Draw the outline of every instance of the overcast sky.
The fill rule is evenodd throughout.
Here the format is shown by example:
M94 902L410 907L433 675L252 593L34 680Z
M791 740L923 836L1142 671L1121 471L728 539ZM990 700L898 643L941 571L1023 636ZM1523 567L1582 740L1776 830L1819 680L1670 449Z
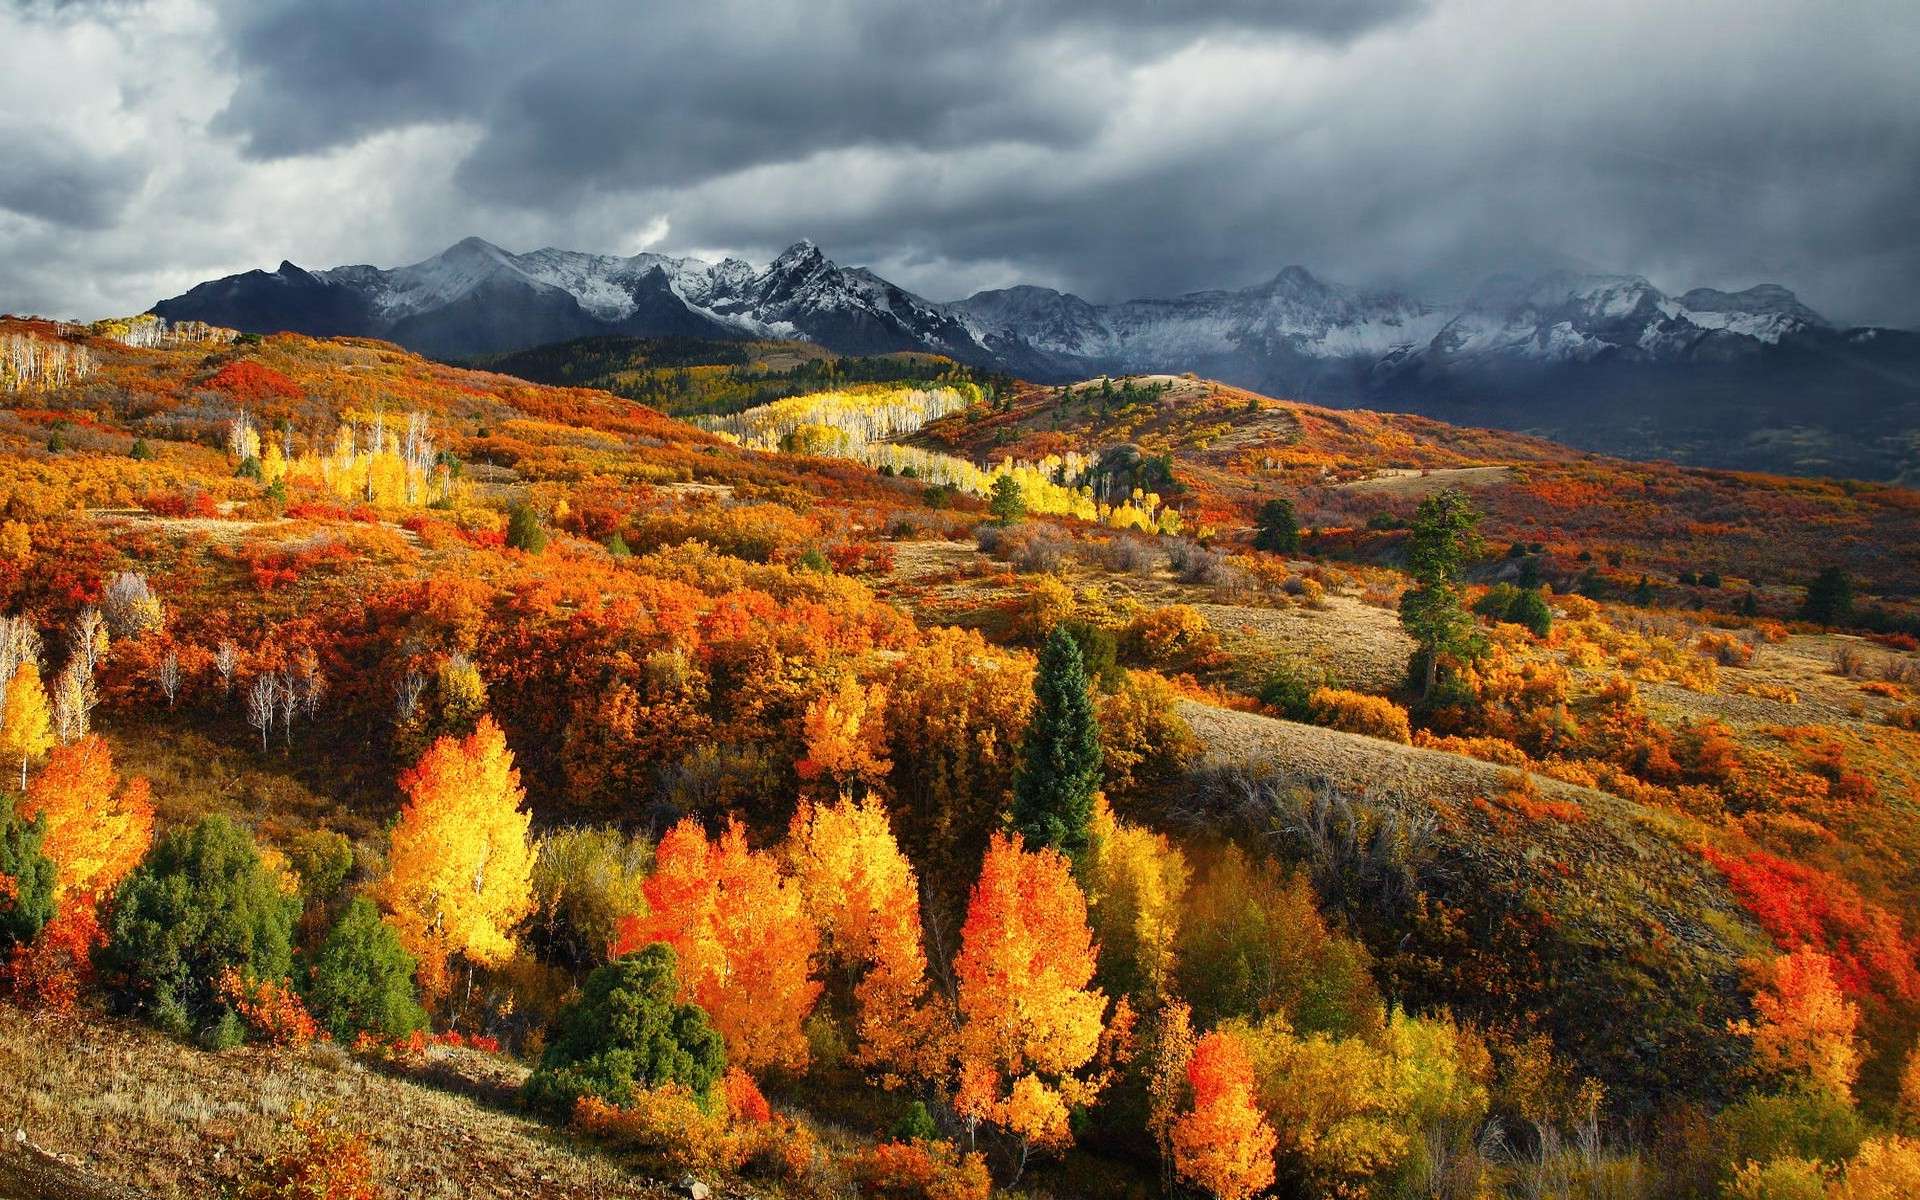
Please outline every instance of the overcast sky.
M1296 262L1331 280L1448 291L1493 270L1555 266L1643 274L1668 291L1782 282L1836 321L1920 327L1920 8L1913 0L1190 0L0 0L0 310L86 318L137 311L198 281L259 266L401 265L475 233L508 248L737 255L763 263L799 237L938 300L1017 282L1047 283L1101 301L1255 283Z

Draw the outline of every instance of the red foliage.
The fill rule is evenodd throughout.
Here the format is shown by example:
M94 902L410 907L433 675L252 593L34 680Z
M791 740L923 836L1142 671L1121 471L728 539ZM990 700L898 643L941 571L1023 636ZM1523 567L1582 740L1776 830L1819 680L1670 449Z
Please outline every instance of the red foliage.
M772 1116L770 1106L752 1077L738 1068L728 1068L722 1080L729 1112L735 1121L762 1124L768 1123Z
M92 951L106 940L93 906L75 902L64 907L30 944L15 947L6 968L7 979L16 1002L63 1013L71 1010L81 991L93 981Z
M139 499L138 504L144 510L155 515L171 517L217 517L219 513L213 499L204 492L196 488L184 488L178 491L148 493Z
M1782 949L1789 952L1811 945L1832 957L1836 979L1849 998L1910 1005L1920 1000L1920 973L1896 915L1864 899L1850 883L1822 871L1758 851L1738 858L1705 846L1700 853L1724 874L1741 902Z
M251 361L242 360L227 364L207 382L209 388L225 392L237 400L256 404L274 400L294 400L301 396L300 388L290 379L279 372Z

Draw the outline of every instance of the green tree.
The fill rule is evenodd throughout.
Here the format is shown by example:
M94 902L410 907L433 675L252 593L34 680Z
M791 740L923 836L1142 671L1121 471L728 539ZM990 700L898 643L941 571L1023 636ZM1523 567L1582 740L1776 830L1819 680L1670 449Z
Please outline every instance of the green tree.
M1018 481L1010 475L1001 475L994 481L989 498L989 510L998 525L1005 527L1020 521L1026 516L1027 508L1023 491Z
M654 943L594 970L580 998L563 1009L555 1022L555 1035L523 1089L523 1096L533 1107L564 1116L581 1096L593 1095L616 1105L630 1103L636 1091L678 1081L703 1097L726 1066L724 1040L698 1006L677 1001L676 957L670 946Z
M1824 568L1808 587L1800 612L1801 619L1829 626L1843 624L1851 618L1853 608L1854 590L1852 581L1840 566L1831 565Z
M1300 548L1300 531L1294 507L1289 499L1275 498L1265 502L1259 511L1254 545L1256 549L1279 554L1297 554Z
M129 457L135 461L152 461L157 457L150 444L143 438L136 438L129 453Z
M549 538L538 515L532 507L524 503L518 503L510 509L505 540L506 546L533 555L542 554Z
M1431 695L1442 657L1469 659L1478 655L1480 644L1471 618L1464 608L1461 581L1466 565L1479 548L1477 528L1481 516L1464 493L1450 487L1420 502L1407 544L1407 565L1416 585L1403 595L1400 606L1402 625L1417 646L1413 662L1422 679L1422 697Z
M344 1044L363 1031L392 1036L403 1036L426 1026L428 1017L416 998L413 981L416 959L403 948L396 930L380 919L376 905L364 896L355 898L320 948L313 962L308 998L315 1015Z
M44 817L38 816L30 821L20 817L13 797L0 792L0 958L12 945L29 943L53 916L56 867L43 853Z
M238 1016L218 995L216 979L230 966L251 980L285 980L291 973L293 929L299 906L297 898L286 894L277 875L265 866L251 834L217 813L189 828L170 831L155 844L147 859L122 882L112 909L108 941L99 958L110 988L124 1009L141 1014L174 1036L194 1035L215 1048L236 1045L242 1035Z
M1013 784L1013 823L1031 849L1051 845L1071 855L1085 850L1094 799L1102 778L1102 750L1095 707L1079 646L1067 629L1056 627L1041 650L1034 688L1036 703L1021 745Z

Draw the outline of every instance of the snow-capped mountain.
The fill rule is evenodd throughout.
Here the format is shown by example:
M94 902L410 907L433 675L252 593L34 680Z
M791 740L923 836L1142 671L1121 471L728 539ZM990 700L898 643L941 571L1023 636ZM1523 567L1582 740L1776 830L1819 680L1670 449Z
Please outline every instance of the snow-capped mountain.
M483 354L597 334L794 338L817 341L848 354L925 349L981 363L992 357L948 308L920 299L865 270L847 270L829 261L812 242L799 242L763 270L734 258L715 263L645 253L623 258L547 248L518 256L475 237L424 261L392 270L360 265L310 272L286 262L272 273L257 271L203 284L154 308L162 317L216 320L239 329L385 337L426 354L449 357Z
M1349 363L1371 378L1413 366L1507 359L1578 363L1608 356L1655 360L1685 358L1703 348L1772 345L1803 330L1832 328L1784 288L1768 285L1733 294L1701 289L1670 298L1640 277L1554 274L1536 278L1496 277L1453 306L1333 284L1295 265L1254 287L1100 306L1050 289L1026 286L980 293L950 305L923 300L865 269L842 269L807 240L796 244L762 270L734 258L715 263L646 253L624 258L546 248L519 256L472 237L425 261L391 270L362 265L307 272L293 265L221 279L154 306L162 316L219 321L242 329L384 335L427 354L487 354L590 333L806 338L850 354L920 349L1051 377L1106 371L1166 371L1218 366L1238 383L1262 363L1313 360Z
M1782 286L1764 285L1733 293L1701 288L1670 296L1637 275L1495 275L1463 297L1442 301L1333 284L1296 265L1255 286L1104 305L1046 288L1021 285L942 304L915 295L865 269L839 267L810 242L799 242L766 266L644 254L624 258L550 249L516 255L473 237L425 261L391 270L356 265L310 272L288 263L203 284L154 308L168 319L198 319L250 331L379 336L432 356L465 358L597 335L795 338L854 354L925 350L1046 383L1106 373L1194 372L1269 394L1330 405L1388 408L1539 433L1600 451L1769 469L1893 477L1920 471L1920 334L1889 330L1838 330Z

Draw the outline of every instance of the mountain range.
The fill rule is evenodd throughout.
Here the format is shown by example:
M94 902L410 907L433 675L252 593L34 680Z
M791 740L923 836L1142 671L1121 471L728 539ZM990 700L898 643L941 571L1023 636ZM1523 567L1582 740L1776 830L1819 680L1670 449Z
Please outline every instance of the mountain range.
M197 319L250 331L381 337L436 358L460 358L603 335L783 338L812 341L845 355L925 350L1048 384L1102 374L1193 372L1275 396L1343 407L1387 408L1538 434L1595 451L1727 467L1911 481L1920 477L1920 332L1837 327L1778 285L1730 293L1702 288L1671 296L1636 275L1493 276L1463 297L1440 301L1326 282L1296 265L1255 286L1101 305L1048 288L1020 286L942 304L913 294L866 269L839 267L809 240L797 243L763 269L733 257L717 263L651 254L620 257L550 249L517 255L472 237L424 261L388 271L363 264L310 272L291 263L208 282L153 307L167 319Z

